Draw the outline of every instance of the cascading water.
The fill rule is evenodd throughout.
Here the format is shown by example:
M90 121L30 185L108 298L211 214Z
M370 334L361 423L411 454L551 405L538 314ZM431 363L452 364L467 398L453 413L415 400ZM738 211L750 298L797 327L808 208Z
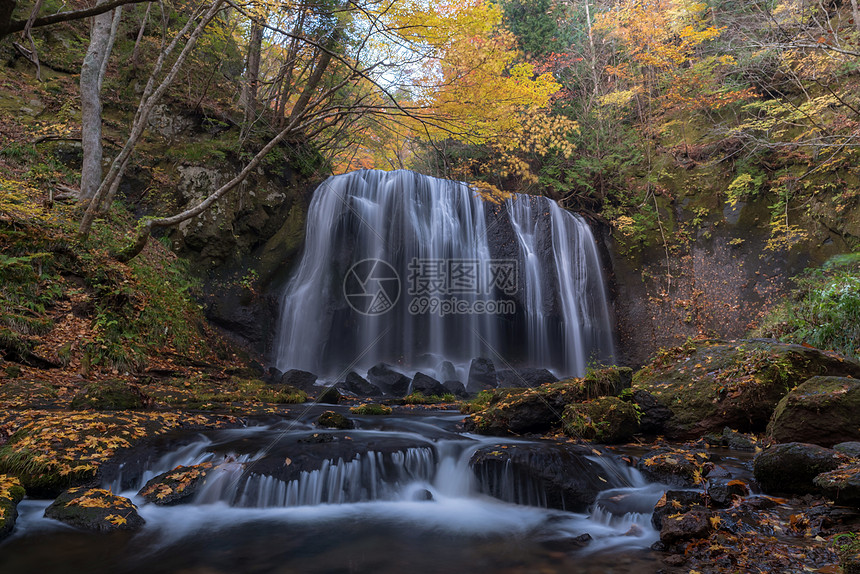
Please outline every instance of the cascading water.
M499 205L488 203L466 184L438 179L406 171L361 171L330 178L317 189L309 209L305 252L284 293L275 354L278 369L297 368L332 377L347 367L368 367L381 361L397 364L407 370L420 368L435 372L443 359L462 365L475 357L499 358L514 365L552 368L559 375L582 375L588 360L610 361L613 351L610 320L595 242L586 222L546 198L516 195Z

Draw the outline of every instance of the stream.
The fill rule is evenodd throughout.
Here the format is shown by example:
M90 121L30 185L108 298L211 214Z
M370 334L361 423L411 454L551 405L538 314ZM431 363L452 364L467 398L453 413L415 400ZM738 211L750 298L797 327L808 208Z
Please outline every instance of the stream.
M595 503L580 509L549 508L544 484L509 465L474 468L470 462L479 449L544 448L545 442L473 435L457 429L464 416L457 412L421 410L380 417L349 415L344 407L327 407L348 414L358 427L350 430L324 430L313 424L323 407L295 409L294 414L258 422L246 428L178 434L160 438L130 452L122 462L102 469L103 486L134 500L147 524L138 533L93 534L42 517L49 500L24 500L19 507L20 516L14 535L0 546L0 572L176 573L267 572L279 573L416 572L575 572L614 573L653 572L661 568L657 555L648 549L660 537L650 524L650 511L666 487L647 483L637 471L607 451L581 457L603 488ZM215 464L191 502L170 507L146 503L136 493L151 478L178 465Z

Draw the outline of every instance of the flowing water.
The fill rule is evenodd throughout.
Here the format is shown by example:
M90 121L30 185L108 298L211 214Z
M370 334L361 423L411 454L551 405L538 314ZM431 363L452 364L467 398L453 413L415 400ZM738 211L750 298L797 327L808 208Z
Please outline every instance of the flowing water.
M582 375L589 361L611 361L614 344L596 243L586 222L544 197L516 195L499 205L484 201L468 185L407 172L360 171L330 178L316 190L308 213L305 251L283 296L275 359L278 369L304 369L330 378L386 361L411 374L420 369L445 381L443 361L452 361L462 382L470 360L480 356L491 358L499 368L506 364L548 368L560 376Z
M650 524L650 510L662 493L662 487L646 484L638 472L608 455L590 457L606 488L591 507L579 513L547 508L540 482L525 480L506 467L489 476L470 468L470 458L479 447L509 448L538 442L474 436L457 431L460 413L442 412L375 417L354 417L359 428L343 431L319 429L313 423L321 408L314 407L289 418L247 428L178 435L127 458L123 465L105 469L103 486L131 497L147 524L138 533L90 534L41 517L49 501L24 500L15 534L0 546L0 572L176 573L281 572L654 572L658 562L647 549L659 537ZM135 493L152 477L178 466L211 462L216 466L190 503L165 507L147 504Z

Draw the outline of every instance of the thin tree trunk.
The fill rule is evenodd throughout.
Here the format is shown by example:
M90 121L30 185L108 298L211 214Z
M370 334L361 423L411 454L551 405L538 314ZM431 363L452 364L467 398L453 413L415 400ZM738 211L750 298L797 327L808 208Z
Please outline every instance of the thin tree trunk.
M141 42L143 38L150 14L152 4L150 1L147 5L136 39L132 54L130 60L131 65L133 70L136 70L138 66L139 51Z
M322 77L331 60L332 56L329 51L323 51L312 74L309 78L302 93L298 99L290 114L290 124L303 114L314 92L317 88Z
M262 44L263 32L263 26L254 20L251 27L250 36L246 66L246 74L245 83L243 89L244 111L244 116L240 139L244 139L248 134L256 117L256 105Z
M114 9L110 30L110 34L99 74L99 90L101 90L106 74L107 68L115 41L122 14L122 8L121 6Z
M102 144L102 104L100 96L101 72L104 62L107 58L107 51L110 39L112 16L109 11L94 17L89 44L81 69L80 79L82 143L83 159L81 174L79 200L84 201L92 201L101 182L103 149Z

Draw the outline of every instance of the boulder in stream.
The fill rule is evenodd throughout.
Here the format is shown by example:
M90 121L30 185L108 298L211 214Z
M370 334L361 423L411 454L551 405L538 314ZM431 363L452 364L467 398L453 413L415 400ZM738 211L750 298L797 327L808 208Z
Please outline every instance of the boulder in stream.
M449 393L445 386L437 380L423 373L417 372L412 381L411 388L411 393L419 392L426 397L435 396L442 396Z
M149 480L137 494L149 503L166 506L189 502L203 484L207 475L213 466L210 462L189 466L179 466L171 470L156 476Z
M45 517L57 520L79 528L104 532L109 532L119 530L137 530L143 526L144 520L139 516L136 506L127 498L115 495L108 490L93 488L78 487L69 489L60 495L45 511Z
M317 418L317 425L326 428L341 429L339 430L353 429L355 426L354 422L343 414L332 411L325 411Z
M356 373L354 372L349 372L346 376L345 381L343 384L344 389L360 397L377 397L382 395L383 393L378 387Z
M840 504L856 507L860 507L860 463L842 465L834 470L820 474L813 479L813 483L820 489L826 497Z
M778 403L768 426L768 433L775 442L805 442L830 447L838 443L860 439L860 380L854 378L817 376L809 379L792 390Z
M295 369L290 369L283 374L280 379L279 384L294 387L300 390L311 393L315 391L315 383L318 377L314 374L306 371Z
M819 488L812 481L817 475L834 470L848 458L834 450L817 445L793 442L775 445L761 452L754 461L753 468L755 478L767 494L795 494L799 495L815 493Z
M402 397L408 393L410 379L404 375L392 369L391 366L385 363L379 363L371 368L368 372L368 381L380 389L387 395Z
M0 474L0 541L8 536L13 530L18 517L17 506L19 502L24 498L25 491L20 482L16 477L4 474Z
M470 366L466 387L467 391L474 392L487 389L493 389L497 387L498 383L494 364L490 359L482 357L472 359Z
M471 456L470 465L477 478L482 491L502 500L519 504L538 505L578 512L586 510L596 499L599 492L623 484L612 470L614 461L608 460L606 466L595 461L596 456L591 447L561 443L546 442L482 447Z

